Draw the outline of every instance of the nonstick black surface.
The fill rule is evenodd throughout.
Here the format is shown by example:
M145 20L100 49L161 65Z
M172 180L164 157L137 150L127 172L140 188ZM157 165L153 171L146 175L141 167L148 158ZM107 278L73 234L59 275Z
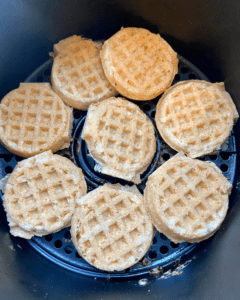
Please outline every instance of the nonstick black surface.
M95 269L89 265L81 258L77 257L67 229L46 238L35 238L30 242L10 236L3 207L0 212L1 216L0 229L1 234L0 253L0 299L147 299L234 299L240 296L239 274L240 264L239 242L240 238L239 207L239 163L237 158L239 150L239 122L228 141L216 155L202 158L214 162L222 169L223 173L234 186L230 201L230 209L221 229L210 239L197 245L180 244L176 245L157 233L152 245L144 260L125 272L109 274ZM240 107L240 78L238 71L240 64L239 52L240 48L239 32L240 28L239 16L240 4L236 1L180 1L100 1L90 2L85 0L81 1L15 1L11 0L0 5L1 28L0 98L32 74L28 80L41 82L49 79L51 62L47 57L55 42L72 34L82 34L95 40L108 38L123 26L143 27L155 32L159 32L170 43L174 50L190 60L198 69L180 57L179 75L174 82L189 79L207 79L199 69L213 82L224 80L229 91L238 107ZM76 155L77 145L73 144L70 152L61 152L82 167L83 162L87 166L84 170L90 189L111 179L93 171L93 162L86 160L87 149L82 145L83 151ZM0 151L0 178L5 177L21 158L13 156L1 146ZM162 163L176 153L165 145L163 141L159 139L158 152ZM156 100L138 103L153 122ZM79 138L84 117L83 113L74 111L75 137ZM151 167L156 168L156 158ZM144 179L140 189L144 189Z

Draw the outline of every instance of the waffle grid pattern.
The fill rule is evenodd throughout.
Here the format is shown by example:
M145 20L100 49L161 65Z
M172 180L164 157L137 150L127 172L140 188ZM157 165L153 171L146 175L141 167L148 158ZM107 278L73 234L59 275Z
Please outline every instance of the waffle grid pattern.
M159 48L156 56L154 48L148 47L142 42L142 38L136 34L131 37L131 40L127 40L129 39L123 35L118 38L114 42L112 47L114 54L112 55L113 65L115 68L118 75L124 83L127 86L149 90L159 86L166 78L171 70L168 57L169 55L166 49L161 49L159 55ZM148 42L151 43L151 38Z
M142 30L134 28L126 28L121 30L116 34L106 41L106 45L104 44L101 55L103 63L103 67L106 75L112 84L114 84L121 94L136 100L150 99L155 97L165 90L171 83L177 70L176 66L177 62L176 54L168 44L162 39L146 30Z
M219 221L220 215L224 215L223 210L224 212L223 204L221 200L223 196L221 193L221 188L222 180L218 180L216 177L216 172L209 173L209 169L206 177L201 176L206 169L202 165L196 163L193 167L191 164L182 162L177 164L177 168L181 168L178 170L173 167L167 170L165 174L161 176L161 182L157 188L157 192L159 196L158 200L163 210L161 216L165 224L168 224L170 220L174 219L175 226L179 227L181 230L185 230L186 227L189 235L193 234L199 230L206 229L209 225ZM167 199L168 200L163 202L163 199ZM199 197L200 194L203 197Z
M225 90L223 83L217 83L213 84L206 81L193 80L181 82L169 88L163 95L157 106L156 115L156 121L157 127L161 135L168 145L178 151L182 151L192 158L200 157L206 154L213 153L220 149L221 145L225 142L231 133L234 123L238 118L238 113L231 97Z
M54 231L62 225L68 220L69 221L75 206L75 198L80 186L82 186L82 182L78 179L70 175L71 171L69 166L59 166L58 161L54 159L53 161L49 160L45 162L36 164L31 167L26 167L15 170L14 178L14 182L11 187L5 205L10 216L22 227L27 223L33 230L37 230L37 226L42 227L48 232Z
M166 119L163 125L170 128L171 132L175 135L177 139L183 139L191 148L191 145L196 145L203 146L220 137L224 132L225 126L231 122L231 116L228 115L229 107L226 103L222 103L220 100L222 96L215 90L214 92L210 90L206 91L206 88L195 86L189 86L180 91L172 94L173 99L170 104L166 104L165 113Z
M111 105L107 111L105 117L100 119L98 129L104 151L104 154L107 154L109 161L113 163L116 168L120 169L127 165L132 165L141 163L144 160L149 158L149 149L154 148L155 139L154 130L147 124L145 119L130 105L125 105L125 107L120 107Z
M100 100L117 94L115 90L110 84L106 78L102 68L102 66L99 54L100 50L92 41L83 41L71 44L66 50L62 50L58 56L54 60L52 75L52 79L57 93L59 91L77 103L77 98L89 104L96 101L96 99ZM86 43L87 47L83 48ZM63 100L67 102L65 98Z
M76 233L79 237L78 242L82 255L86 257L87 260L97 263L106 264L108 268L112 269L120 267L123 270L125 265L132 265L134 261L138 261L147 250L153 237L145 235L152 231L152 226L150 220L146 218L145 212L142 209L141 201L132 200L131 194L127 196L116 191L108 192L97 194L91 202L87 202L92 211L82 215L82 219L77 222L81 222L81 227Z
M22 152L26 151L30 153L38 152L40 148L45 150L57 137L61 137L65 129L67 121L67 112L61 100L56 99L56 97L50 89L42 88L28 88L25 83L23 88L23 86L16 90L10 95L5 97L1 103L0 116L2 120L0 127L1 129L1 137L10 148L14 148L18 147Z

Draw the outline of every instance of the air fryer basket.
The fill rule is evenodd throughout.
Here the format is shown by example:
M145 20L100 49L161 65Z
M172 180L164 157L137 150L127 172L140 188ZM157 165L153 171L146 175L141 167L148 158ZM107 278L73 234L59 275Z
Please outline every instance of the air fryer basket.
M58 232L44 237L35 237L28 241L10 236L3 207L1 211L1 224L2 242L0 246L0 299L77 299L81 298L92 299L142 299L159 296L183 299L193 298L224 299L239 295L237 281L240 275L234 273L238 270L240 254L237 250L239 226L237 219L239 202L238 197L239 162L237 158L239 150L239 123L236 124L230 137L215 155L207 155L199 159L213 161L233 185L233 191L230 197L230 208L224 224L214 237L199 244L191 244L187 243L175 244L169 240L162 234L156 232L151 247L142 260L129 269L119 272L104 272L93 267L78 255L72 243L69 227ZM240 105L236 97L240 95L237 84L239 79L232 76L230 70L235 74L237 66L229 59L225 63L222 56L227 51L214 48L219 42L220 34L217 29L212 43L207 28L215 28L215 23L211 23L214 19L207 8L205 14L208 21L206 24L197 18L195 22L206 26L206 31L199 27L199 40L195 37L191 28L194 23L193 18L187 12L196 15L196 9L187 1L183 1L181 7L174 1L167 1L177 6L171 11L185 12L189 17L189 25L182 19L176 22L175 31L169 24L166 15L171 16L168 4L163 2L162 7L155 3L152 8L144 1L133 4L122 1L114 6L110 1L95 1L99 11L89 2L85 0L80 7L77 1L68 1L69 9L65 11L64 1L48 3L45 1L39 6L26 1L28 5L18 4L17 8L24 7L21 14L35 24L41 40L40 50L31 44L30 60L25 71L19 67L20 61L15 62L21 74L13 76L13 82L3 85L2 96L15 87L22 81L31 82L50 82L52 59L47 59L47 51L51 51L54 42L72 34L83 34L87 37L94 39L108 38L122 26L134 26L147 28L154 32L160 32L173 47L178 52L192 60L198 67L178 54L179 68L173 84L182 80L199 79L210 81L220 81L226 78L227 89L232 95L237 105ZM74 110L73 140L69 149L57 152L70 159L83 170L88 186L89 191L107 182L126 184L130 183L94 171L94 160L89 156L85 142L80 139L86 112ZM157 167L166 161L176 153L159 137L154 120L156 105L160 97L150 101L134 102L145 112L155 128L157 140L157 151L149 167L141 176L142 182L137 187L143 192L148 177ZM21 157L11 154L0 144L0 179L12 171ZM59 18L63 21L64 14L68 16L72 12L72 24L59 24ZM81 30L76 19L75 7L77 12L83 10L89 18L85 19L82 11L79 24L84 24ZM153 8L163 9L162 20L157 20ZM26 47L21 46L19 50L24 61L28 51ZM42 31L51 23L55 33L50 34ZM50 20L54 20L64 29L62 34ZM15 7L7 4L4 8L9 16L14 13L7 9ZM203 5L208 6L207 1L202 1L198 12L204 12ZM31 54L34 50L41 58L41 63ZM27 33L27 37L34 42L33 34ZM188 31L184 33L181 28L182 24ZM95 25L93 19L94 15L97 20ZM7 59L11 70L12 63ZM220 273L223 267L226 274ZM38 19L47 22L41 24ZM22 27L29 26L24 23ZM219 54L214 56L211 52ZM3 83L7 80L4 76ZM117 18L113 18L114 13Z

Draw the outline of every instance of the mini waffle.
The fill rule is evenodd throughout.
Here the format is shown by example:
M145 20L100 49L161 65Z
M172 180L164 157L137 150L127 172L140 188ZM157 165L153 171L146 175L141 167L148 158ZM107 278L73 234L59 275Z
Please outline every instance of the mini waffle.
M72 36L71 36L58 42L59 43L55 44L54 43L53 52L50 52L49 55L54 58L65 48L66 48L71 44L76 43L82 41L82 37L80 36L74 35Z
M23 237L30 238L34 235L40 236L61 230L61 229L70 225L71 218L75 209L76 201L86 194L87 189L85 180L82 173L81 169L76 167L71 161L58 155L53 155L51 151L48 151L23 161L19 162L17 166L9 178L5 187L4 202L5 209L7 213L10 227L11 234Z
M51 88L50 83L21 83L19 88L12 91L3 98L0 105L0 141L10 152L26 158L51 149L54 152L60 149L67 148L70 144L72 124L72 109L66 106L56 93Z
M154 98L159 95L170 86L178 70L178 63L177 54L164 39L161 38L159 34L154 34L145 29L137 28L123 28L104 43L101 53L100 53L104 71L109 81L118 91L122 95L131 99L140 100L149 100Z
M156 150L156 140L154 128L151 122L138 106L122 98L109 98L96 104L92 104L89 109L87 115L82 134L82 138L86 141L89 151L97 163L95 170L105 174L120 178L140 184L140 176L146 169L152 160Z
M88 262L92 265L102 270L108 271L121 270L128 268L140 260L148 250L151 244L153 236L153 226L150 219L147 215L144 208L142 195L138 192L137 194L129 189L124 190L124 187L118 187L107 184L89 193L78 202L79 204L73 216L71 226L71 232L72 240L79 254Z
M60 42L54 46L54 59L51 76L51 80L53 88L58 95L62 98L65 103L75 108L86 111L91 103L95 103L112 96L116 96L117 92L109 82L105 76L102 67L100 56L101 43L96 43L91 40L83 39L81 37L74 36Z
M190 157L193 158L212 153L217 151L226 140L230 134L233 127L234 123L238 118L238 113L234 104L230 96L225 90L223 83L217 83L213 84L205 81L194 80L180 82L169 88L163 95L158 102L155 119L158 130L165 141L168 145L177 151L182 151Z
M218 229L226 216L229 201L228 196L230 194L232 186L223 175L214 163L206 162L186 157L183 153L179 153L165 163L152 174L149 176L144 193L145 206L153 222L154 226L171 240L176 243L187 242L199 242L212 236Z

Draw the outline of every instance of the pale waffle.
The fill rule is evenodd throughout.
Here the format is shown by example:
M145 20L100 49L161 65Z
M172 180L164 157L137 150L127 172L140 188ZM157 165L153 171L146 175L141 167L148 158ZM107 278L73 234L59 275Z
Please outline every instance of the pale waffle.
M95 170L105 174L120 178L140 184L140 176L146 169L152 160L156 150L156 140L154 128L151 122L138 106L122 98L109 98L96 104L92 104L89 108L82 133L82 137L86 142L88 149L90 153L97 163Z
M5 188L5 192L3 197L5 209L7 213L10 227L11 234L27 238L31 238L34 234L40 236L58 231L65 227L69 226L71 221L72 216L75 209L77 200L86 194L87 188L84 177L80 168L76 167L71 161L58 155L53 155L51 151L47 151L23 161L19 162L17 166L9 177Z
M89 193L78 202L79 205L74 213L71 224L71 234L73 243L81 256L92 265L99 269L107 271L122 270L128 268L137 262L145 255L151 244L153 236L153 225L145 210L143 203L143 196L135 191L128 188L115 186L107 184Z
M171 240L176 243L186 242L199 242L208 238L216 232L225 218L228 208L229 200L228 195L230 194L232 185L227 180L214 163L197 160L186 157L183 153L179 153L166 162L151 175L149 176L144 193L145 206L153 222L154 226Z
M216 152L226 140L231 133L234 123L238 118L238 113L234 104L230 96L225 90L223 83L213 83L197 80L189 80L180 82L169 88L160 99L157 105L156 116L156 124L160 134L168 145L177 151L182 151L190 157L193 158Z
M161 38L159 34L154 34L145 29L139 28L123 28L105 42L100 53L104 71L109 81L117 90L120 94L131 99L140 100L149 100L154 98L159 95L170 86L178 70L178 61L177 54L163 38Z
M79 36L74 36L62 41L54 46L54 59L51 76L51 80L53 88L66 104L80 110L87 110L90 104L98 102L109 97L117 95L117 91L115 89L109 82L105 76L102 67L100 56L101 43L96 43L88 39L84 39Z
M0 104L0 141L10 152L26 158L51 149L54 152L60 149L67 148L70 144L72 124L72 109L66 106L56 93L51 88L50 83L21 83L18 89L16 89L7 94L2 100Z
M54 44L53 51L54 52L50 52L49 55L54 58L65 48L69 46L69 45L74 43L79 42L83 39L82 38L81 36L74 35L62 40L61 40L56 44Z

